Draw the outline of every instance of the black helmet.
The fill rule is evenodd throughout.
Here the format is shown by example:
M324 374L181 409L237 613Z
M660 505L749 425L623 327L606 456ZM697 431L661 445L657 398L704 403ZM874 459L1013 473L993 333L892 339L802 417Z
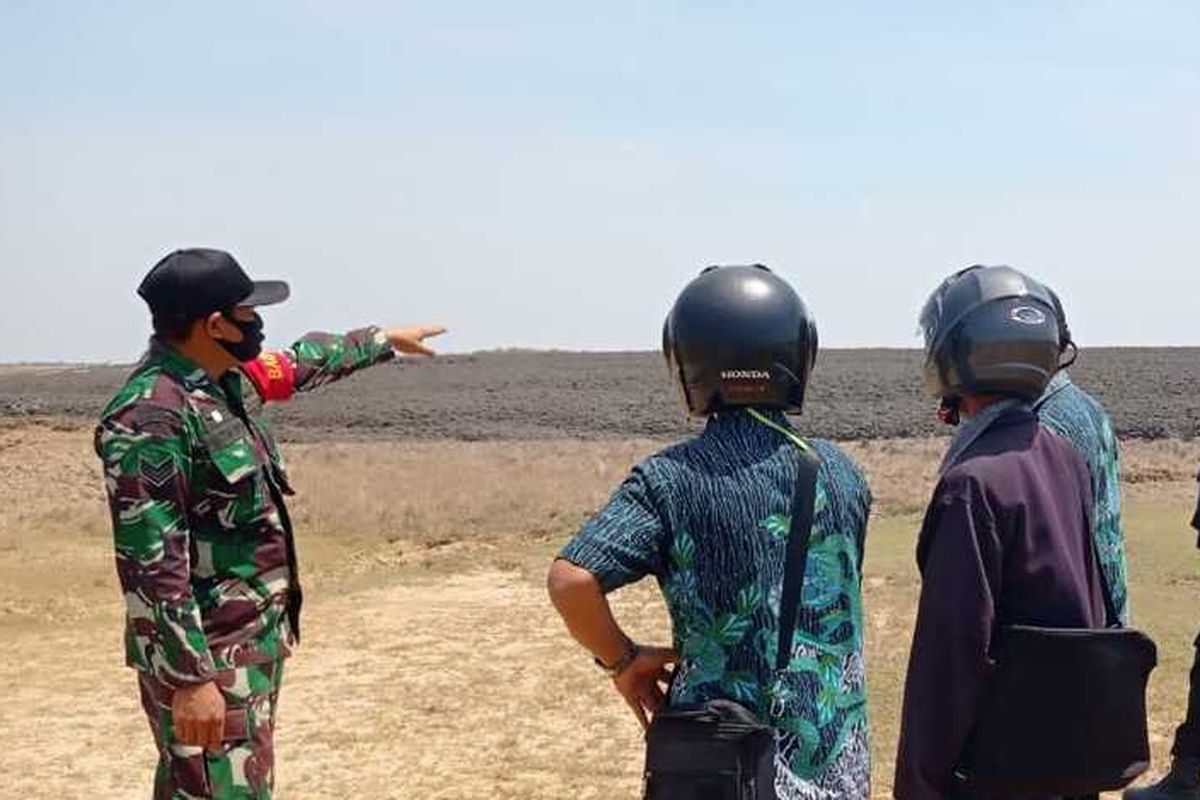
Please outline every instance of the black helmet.
M1032 400L1040 396L1058 367L1060 335L1054 297L1042 284L1007 266L973 266L950 277L934 292L923 309L920 320L925 339L925 385L931 395L950 399L966 392L1015 396Z
M749 406L780 409L798 413L803 405L805 390L817 352L817 331L804 303L788 283L762 265L708 267L682 290L663 327L663 351L682 392L690 414L703 417L728 407Z

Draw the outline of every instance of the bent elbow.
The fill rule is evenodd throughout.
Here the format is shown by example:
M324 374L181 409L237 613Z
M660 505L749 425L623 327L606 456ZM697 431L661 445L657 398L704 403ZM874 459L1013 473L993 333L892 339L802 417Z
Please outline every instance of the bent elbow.
M547 591L552 602L556 607L560 607L581 593L586 591L593 586L598 586L597 581L591 573L584 569L563 559L556 559L550 566L547 576Z

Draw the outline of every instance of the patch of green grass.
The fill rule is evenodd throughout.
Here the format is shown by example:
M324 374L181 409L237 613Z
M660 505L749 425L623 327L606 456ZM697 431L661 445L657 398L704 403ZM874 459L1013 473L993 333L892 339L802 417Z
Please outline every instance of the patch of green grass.
M1150 635L1158 645L1159 665L1151 679L1148 699L1154 766L1147 779L1167 765L1175 727L1181 720L1186 706L1188 679L1194 652L1193 643L1200 628L1200 553L1196 549L1196 533L1187 525L1192 509L1189 488L1174 487L1171 491L1128 492L1125 514L1133 624ZM868 631L868 672L873 749L873 775L876 794L886 793L892 782L904 678L919 587L914 548L921 518L915 516L875 518L870 528L865 569L865 609Z
M1194 654L1193 643L1200 628L1200 555L1196 549L1196 534L1188 525L1192 510L1188 501L1178 493L1157 493L1131 496L1126 505L1126 521L1133 624L1150 635L1158 645L1159 666L1151 678L1149 700L1152 740L1156 764L1166 765L1175 726L1181 721L1186 705L1189 672Z
M891 786L903 693L903 686L919 589L919 578L915 563L915 543L921 520L920 515L909 515L873 517L869 526L864 571L864 608L867 636L868 696L873 756L872 770L875 793Z
M1167 764L1174 728L1180 720L1186 703L1188 672L1192 664L1193 642L1200 628L1200 553L1196 549L1196 537L1187 524L1191 512L1190 487L1175 486L1167 490L1138 490L1127 493L1126 518L1134 623L1158 642L1159 666L1151 680L1149 702L1155 770ZM909 648L920 585L915 563L915 544L921 521L920 513L878 515L871 520L864 566L864 583L870 718L873 747L873 779L875 796L890 796ZM573 523L546 537L499 537L467 547L407 549L401 563L380 565L341 583L351 589L395 581L410 583L436 582L448 575L481 569L516 571L532 584L541 584L552 556L574 531ZM665 641L666 615L660 603L648 603L647 597L658 594L651 580L636 589L619 591L613 601L619 617L633 635L652 641Z

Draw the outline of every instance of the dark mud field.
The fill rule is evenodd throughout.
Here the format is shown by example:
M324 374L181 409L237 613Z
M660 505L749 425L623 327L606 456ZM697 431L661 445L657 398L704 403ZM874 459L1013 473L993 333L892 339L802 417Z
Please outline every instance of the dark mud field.
M376 367L273 408L271 415L282 438L294 441L333 439L401 438L480 440L574 437L678 437L696 429L696 423L686 420L660 355L653 353L570 353L498 352L401 361ZM933 417L933 404L921 393L919 352L907 350L832 350L821 354L810 386L808 406L798 425L808 433L839 439L921 436L947 432ZM1120 435L1135 438L1194 437L1200 429L1200 348L1122 348L1087 350L1071 370L1075 379L1109 407ZM75 425L90 422L130 369L126 366L52 367L0 367L0 425L47 417Z

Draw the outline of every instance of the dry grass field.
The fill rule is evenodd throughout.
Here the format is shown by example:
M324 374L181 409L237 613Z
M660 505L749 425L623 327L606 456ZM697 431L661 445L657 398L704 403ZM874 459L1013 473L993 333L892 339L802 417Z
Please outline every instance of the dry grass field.
M542 583L546 562L635 460L660 445L652 440L334 443L288 447L300 494L295 509L307 596L306 642L289 664L281 711L278 795L286 800L358 798L507 798L533 800L637 797L641 747L637 725L587 659L568 639L545 599ZM0 798L147 798L154 755L130 674L121 666L119 598L111 565L109 530L88 429L25 425L0 428L0 680L7 691L0 709ZM1185 524L1192 507L1200 445L1166 440L1128 444L1125 475L1135 616L1160 644L1160 665L1152 684L1152 720L1157 763L1163 763L1173 725L1183 704L1192 640L1200 623L1200 555ZM943 441L881 440L848 445L868 471L877 498L866 564L870 683L876 795L889 796L897 711L918 584L911 558L915 531ZM666 641L665 612L652 584L617 593L618 613L635 635L648 641Z

